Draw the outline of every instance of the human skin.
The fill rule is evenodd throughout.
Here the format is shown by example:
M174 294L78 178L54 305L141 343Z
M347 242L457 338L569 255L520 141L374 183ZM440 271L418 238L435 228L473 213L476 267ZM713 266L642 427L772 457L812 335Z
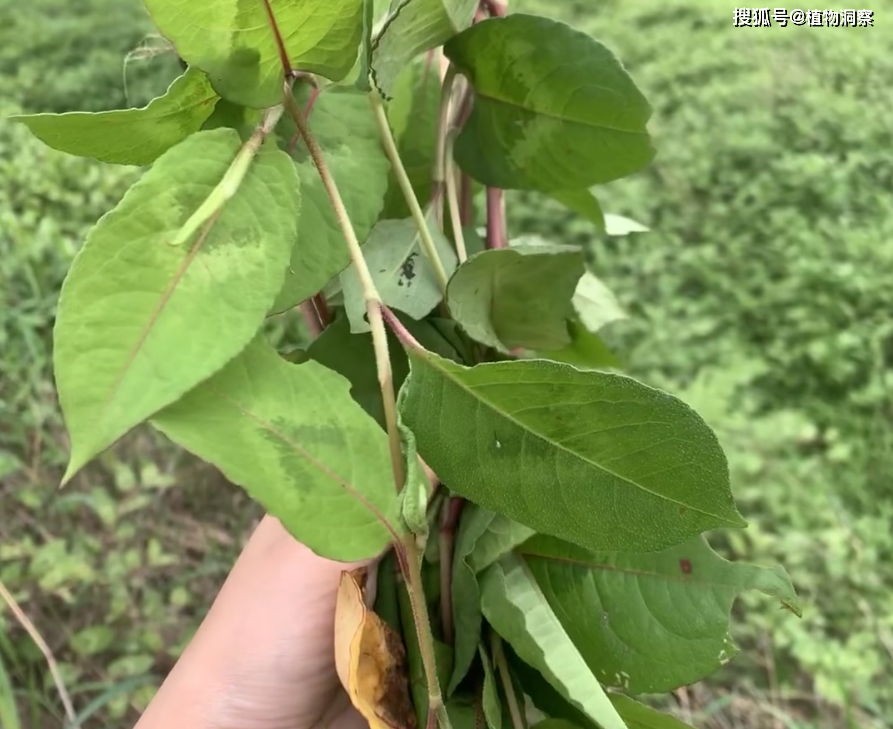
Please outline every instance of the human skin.
M333 636L335 602L341 571L358 567L322 559L293 539L276 519L265 516L241 554L200 627L134 729L368 729L368 725L350 705L335 673Z

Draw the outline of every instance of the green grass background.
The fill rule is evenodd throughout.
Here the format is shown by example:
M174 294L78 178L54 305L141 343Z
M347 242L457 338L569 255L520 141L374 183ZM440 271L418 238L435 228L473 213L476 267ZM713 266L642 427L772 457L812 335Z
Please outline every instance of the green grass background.
M696 726L711 729L819 729L893 727L893 224L893 101L888 88L893 65L890 0L875 5L875 28L733 28L733 5L715 0L514 0L512 7L562 18L600 38L620 56L653 104L658 156L650 170L600 191L605 211L631 216L652 232L607 240L539 195L510 194L510 230L591 246L599 274L615 289L631 318L611 325L605 335L636 376L681 395L715 427L729 455L736 497L752 526L714 539L729 557L785 564L803 598L806 612L799 622L757 595L739 601L735 634L744 652L713 679L680 692L671 705ZM193 631L259 512L237 490L145 429L138 429L61 493L55 490L67 448L51 377L51 328L60 283L88 227L120 198L138 172L53 153L15 125L0 121L0 577L47 639L88 729L130 727ZM177 64L162 48L137 0L0 0L0 117L24 111L98 110L143 103L164 89ZM0 726L11 729L62 726L62 712L42 657L8 611L0 611ZM135 48L142 49L127 66L125 93L122 59Z

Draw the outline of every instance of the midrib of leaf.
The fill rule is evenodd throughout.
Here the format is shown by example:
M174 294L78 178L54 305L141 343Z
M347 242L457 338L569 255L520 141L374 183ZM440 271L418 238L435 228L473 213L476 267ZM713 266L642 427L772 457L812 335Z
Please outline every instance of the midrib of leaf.
M278 439L319 471L326 477L343 488L348 494L354 498L376 518L388 531L397 543L400 539L400 534L375 505L368 501L359 490L333 472L323 463L315 458L300 445L289 438L279 430L271 423L253 413L227 394L211 386L210 390L222 400L231 405L241 414Z
M488 406L490 410L507 421L542 441L562 450L577 460L591 465L599 470L654 496L663 500L708 516L727 522L726 518L703 510L654 491L613 471L570 450L558 442L549 439L545 436L531 429L497 407L482 395L476 395L473 388L467 386L447 371L428 360L432 366L443 372L445 376L473 398ZM549 385L553 383L545 382L532 382L526 381L526 385L537 384Z
M99 419L103 420L123 381L141 349L189 267L197 256L223 210L221 206L207 222L190 250L161 296L155 308L150 315L140 334L139 338L130 351L99 412Z
M614 126L607 123L595 123L582 119L564 116L560 116L559 113L553 113L534 108L526 105L522 102L511 101L486 93L479 92L475 86L475 92L478 96L494 103L519 109L540 116L562 122L569 122L577 124L597 130L609 130L630 135L639 136L645 134L645 130L639 130L627 129Z

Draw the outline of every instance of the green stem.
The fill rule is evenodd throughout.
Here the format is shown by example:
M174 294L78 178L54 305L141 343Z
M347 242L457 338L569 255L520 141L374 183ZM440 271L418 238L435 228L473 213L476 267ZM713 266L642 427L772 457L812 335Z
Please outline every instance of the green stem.
M439 109L434 166L432 176L432 201L438 226L442 229L443 223L442 201L443 197L445 177L445 159L447 139L450 125L450 110L454 85L457 74L455 66L450 64L443 79Z
M414 535L408 534L396 548L398 560L405 580L412 610L415 629L418 639L426 679L428 694L428 713L435 716L440 729L452 729L451 724L442 695L437 673L433 634L427 609L420 565L421 557Z
M500 638L495 632L492 633L491 650L493 660L500 677L505 695L507 700L512 721L513 729L527 729L521 710L511 677Z
M184 224L169 244L173 246L179 246L188 242L200 228L215 217L229 200L237 193L266 137L275 127L284 112L282 104L267 110L260 124L242 146L221 180Z
M445 296L448 281L448 277L436 249L431 232L399 154L385 111L378 93L373 90L369 95L376 121L384 148L389 159L419 233L423 249L433 268L441 289Z
M294 120L317 170L333 208L349 250L352 262L356 268L362 287L373 341L379 384L382 395L395 486L398 492L402 490L405 480L405 471L397 422L395 393L386 332L381 309L382 303L361 249L360 244L336 184L326 164L321 150L310 130L288 84L285 85L285 105Z
M451 130L447 137L444 154L445 158L445 178L446 194L455 245L459 264L464 263L467 259L467 252L465 243L456 183L456 176L452 160L455 135L455 130Z

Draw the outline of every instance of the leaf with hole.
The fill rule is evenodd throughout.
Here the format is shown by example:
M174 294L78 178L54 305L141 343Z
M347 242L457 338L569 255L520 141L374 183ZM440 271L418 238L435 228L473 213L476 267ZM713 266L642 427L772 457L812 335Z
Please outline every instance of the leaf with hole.
M528 573L520 559L513 555L508 555L489 567L481 576L481 604L483 613L490 625L513 649L521 659L537 669L562 696L604 729L627 729L598 681L587 666L537 585Z
M93 158L103 162L125 165L149 165L169 149L199 130L212 113L219 99L205 74L194 68L190 68L172 83L165 94L154 99L146 107L93 113L85 112L71 112L59 114L44 113L8 117L26 125L35 136L52 148L73 155Z
M759 590L777 599L787 608L799 615L796 595L787 575L780 567L766 568L744 563L727 562L716 554L701 536L665 551L647 554L591 552L552 537L536 536L518 549L571 639L602 683L634 694L665 692L696 682L716 671L737 652L729 633L729 615L736 596L744 590Z
M477 341L505 352L517 347L548 350L561 348L569 343L566 319L573 315L572 298L585 268L583 253L578 247L550 245L514 245L510 248L484 251L470 258L456 271L449 283L447 294L448 306L455 319L470 336Z
M260 336L240 355L216 375L152 418L153 425L178 444L219 469L232 482L243 487L298 540L323 557L347 562L376 556L402 531L399 499L394 488L387 435L350 397L348 380L312 360L297 365L286 362Z
M62 287L54 336L55 377L72 450L66 481L88 461L130 430L220 369L252 340L280 288L297 230L299 208L298 179L291 161L272 144L266 144L251 164L235 195L198 230L193 219L219 191L217 185L227 176L241 143L235 130L223 129L196 133L163 155L111 212L102 217L89 234Z
M384 203L390 165L379 142L379 133L366 95L352 88L328 87L316 95L303 85L294 95L304 110L309 109L308 124L340 193L357 237L363 243L376 221ZM277 313L289 309L319 292L350 263L349 251L329 198L303 141L297 138L294 122L286 116L279 124L277 133L284 148L291 147L301 181L303 197L301 227L284 285L272 309Z
M393 0L388 18L373 44L372 57L372 69L374 83L383 96L390 99L396 79L405 66L423 52L436 48L471 24L479 0Z
M422 248L418 228L412 219L379 221L372 229L363 248L363 254L381 300L385 305L403 312L417 320L421 320L433 310L442 299L442 291L434 268ZM351 331L357 333L371 331L366 317L366 307L363 289L356 267L352 264L340 275L346 312L351 324ZM448 276L456 269L457 262L456 253L448 241L429 220L429 228L440 260Z
M444 44L444 53L473 86L476 99L471 116L455 142L455 159L461 168L484 185L507 189L529 189L551 193L588 187L627 176L645 167L655 155L646 127L652 109L613 53L595 39L560 22L520 13L479 22Z
M411 375L400 392L399 407L405 423L414 431L421 456L449 488L457 494L543 533L553 535L592 549L643 551L665 549L712 528L746 526L732 500L727 462L715 435L699 416L679 399L619 374L579 370L567 365L544 360L509 361L463 367L416 348L409 348Z
M291 68L320 75L335 81L342 79L351 71L357 58L363 25L363 0L302 0L298 2L259 0L247 3L242 0L210 0L200 3L177 0L143 0L151 16L163 35L172 42L181 58L207 73L220 96L236 103L256 108L269 107L281 102L285 75L279 46L270 18L270 12L274 17Z

